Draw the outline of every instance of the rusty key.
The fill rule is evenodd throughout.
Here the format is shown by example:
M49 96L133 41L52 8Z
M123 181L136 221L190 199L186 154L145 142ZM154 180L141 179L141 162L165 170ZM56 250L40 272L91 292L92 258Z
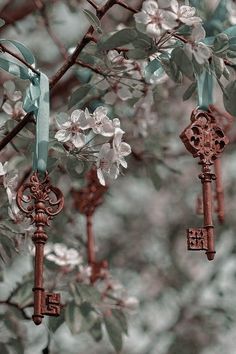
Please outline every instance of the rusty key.
M60 212L64 205L64 198L61 191L57 188L51 185L48 173L41 179L38 173L34 172L30 178L29 182L24 183L18 190L16 200L19 208L27 217L31 219L32 224L34 224L36 229L32 237L35 247L34 278L34 286L33 290L34 294L34 313L32 317L33 321L37 325L41 324L44 315L53 316L59 316L61 307L60 302L60 294L54 293L46 292L43 286L43 270L44 248L48 238L47 234L44 230L46 226L49 226L50 220Z
M200 161L199 163L202 167L202 172L199 176L202 183L202 199L203 203L204 225L202 228L192 228L187 230L187 245L189 250L205 250L208 260L213 260L215 255L214 237L214 229L212 217L212 191L211 182L216 178L214 173L211 173L211 167L223 151L225 146L228 142L228 140L221 128L217 125L214 117L210 111L206 111L195 109L192 113L191 120L191 124L181 133L180 137L188 151L192 154L194 158L198 157Z

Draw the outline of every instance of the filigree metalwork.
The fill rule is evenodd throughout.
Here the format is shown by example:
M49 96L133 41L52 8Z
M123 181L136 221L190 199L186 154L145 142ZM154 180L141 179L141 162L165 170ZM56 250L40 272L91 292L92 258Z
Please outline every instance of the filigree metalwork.
M219 125L217 125L215 118L211 111L204 111L196 109L192 112L191 123L182 133L180 137L188 151L192 154L194 158L199 157L199 163L202 167L202 171L199 177L202 183L202 191L203 195L202 199L203 205L204 223L204 227L199 229L189 229L187 232L187 239L188 249L193 250L206 250L208 260L213 260L215 255L214 238L214 230L212 216L212 199L211 182L216 179L215 174L211 172L211 166L222 153L228 141L228 139Z
M225 146L228 142L228 139L225 135L222 129L217 125L214 117L211 112L207 112L199 110L194 110L192 114L191 119L192 123L186 128L180 136L181 139L185 145L186 149L192 154L194 158L199 157L201 163L211 165L213 164L214 160L216 160L223 151Z
M61 305L61 297L59 293L54 293L44 292L43 296L42 307L42 313L43 315L52 316L58 316L60 315Z
M48 237L44 229L44 228L50 224L50 220L60 212L64 205L64 199L63 195L59 189L51 185L48 173L47 172L42 180L38 173L34 172L30 178L29 182L22 185L17 192L16 201L19 208L26 216L31 219L31 223L35 225L35 231L32 237L35 247L34 286L33 290L34 294L34 313L32 317L36 325L40 324L44 315L58 316L60 312L60 295L56 293L45 293L43 286L43 267L44 247Z
M188 250L206 250L207 252L207 230L204 228L191 228L187 230L187 242Z

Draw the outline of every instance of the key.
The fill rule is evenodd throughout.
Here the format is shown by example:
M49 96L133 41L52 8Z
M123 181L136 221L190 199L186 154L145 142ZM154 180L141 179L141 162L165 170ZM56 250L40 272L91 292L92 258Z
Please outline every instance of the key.
M61 307L60 300L60 294L46 292L43 286L43 271L44 249L45 244L48 238L45 228L50 225L50 221L61 211L64 205L64 198L61 191L57 188L51 185L48 173L46 173L44 178L40 179L39 174L35 171L30 178L30 180L24 184L18 189L16 199L18 207L31 221L35 226L35 231L32 237L35 247L34 270L34 286L33 290L34 294L34 312L32 318L35 324L37 325L41 324L44 315L53 316L59 316Z
M103 197L108 188L101 185L97 178L97 173L95 168L92 168L88 173L86 177L88 184L78 192L74 192L75 202L75 206L81 213L85 215L86 219L87 231L87 255L88 263L91 268L91 275L90 280L93 284L96 280L105 278L108 267L108 263L106 260L98 261L96 259L95 245L95 241L93 231L93 216L95 212L97 207L101 205L103 201Z
M213 260L215 255L214 237L215 239L212 212L212 191L211 182L216 179L215 174L211 172L211 167L223 151L228 140L221 128L217 125L214 117L210 111L203 111L196 108L192 113L191 120L191 124L181 133L180 137L188 151L192 154L194 158L199 158L199 163L202 167L202 171L199 177L202 183L202 199L203 205L204 225L200 228L192 228L187 230L187 245L189 250L205 250L208 260Z

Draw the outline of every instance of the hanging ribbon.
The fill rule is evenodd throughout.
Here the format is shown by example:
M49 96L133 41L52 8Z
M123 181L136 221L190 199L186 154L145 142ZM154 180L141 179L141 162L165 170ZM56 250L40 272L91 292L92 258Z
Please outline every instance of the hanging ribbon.
M205 70L198 76L197 81L198 101L198 105L199 109L201 109L207 111L210 104L213 104L213 78L211 74Z
M34 112L36 119L36 132L34 153L33 162L33 167L34 171L38 171L41 173L45 173L47 166L48 149L49 133L49 116L50 112L49 103L49 82L48 78L45 74L41 73L39 77L34 77L31 81L30 87L28 88L26 96L24 103L24 109L28 112Z

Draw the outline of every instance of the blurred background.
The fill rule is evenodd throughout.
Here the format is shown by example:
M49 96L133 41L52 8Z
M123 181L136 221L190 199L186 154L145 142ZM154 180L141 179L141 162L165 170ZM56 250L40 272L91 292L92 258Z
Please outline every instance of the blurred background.
M236 174L235 153L236 132L233 124L229 133L230 141L222 157L222 169L225 198L225 224L219 224L215 213L214 218L216 241L216 259L210 263L203 252L188 252L186 244L186 228L203 226L203 216L196 213L197 198L201 192L201 184L198 175L201 167L186 150L179 138L180 134L189 123L191 113L196 105L196 96L185 102L182 97L189 83L177 84L168 79L150 84L153 94L145 96L141 110L137 111L131 101L117 97L113 103L111 96L104 98L90 98L86 105L92 110L106 101L112 117L118 116L127 134L126 138L134 152L128 159L128 168L118 180L110 186L103 203L96 212L94 222L97 255L99 259L108 259L112 280L122 285L127 301L128 336L124 338L123 354L235 354L236 326L236 252L235 229L236 195L235 178ZM51 77L64 60L60 43L69 51L78 43L90 25L80 8L92 9L86 1L47 1L43 13L40 9L40 2L20 0L6 1L1 0L0 17L5 19L7 25L1 28L0 37L19 40L31 49L37 59L38 67ZM101 341L97 342L86 332L72 334L64 321L54 331L47 319L41 327L34 326L29 320L23 318L17 308L1 304L0 309L0 354L10 353L95 354L112 354L114 351L105 332ZM7 253L9 239L5 234L14 239L17 252L11 250L1 266L0 301L4 301L20 283L24 289L31 289L32 272L31 231L23 232L22 225L11 222L8 212L8 204L5 188L1 185L1 227L3 243L1 251ZM70 248L77 249L86 264L85 233L85 218L74 209L71 188L78 189L83 185L83 164L76 170L69 166L65 174L58 166L51 170L52 180L63 190L66 200L65 213L54 221L49 233L50 242L65 243ZM57 113L67 110L68 97L75 87L94 79L90 70L78 66L67 73L53 91L52 102L52 122ZM26 146L33 142L31 123L24 133L14 140L14 146L8 146L1 154L1 162L9 161L11 173L17 170L20 176L29 168L31 159ZM116 5L102 21L103 32L108 33L133 24L133 14ZM2 135L15 124L2 110L0 114ZM57 285L66 294L68 283L74 280L74 272L62 276ZM46 282L50 283L51 274L60 274L59 267L47 260ZM214 10L219 1L200 1L205 4L205 18ZM1 70L0 77L0 97L4 97L3 83L13 78ZM234 23L235 19L233 9L228 7L226 26ZM215 91L215 101L219 108L223 109L221 92ZM14 80L17 89L23 92L27 85L19 80ZM139 10L142 1L131 0L127 4ZM52 39L52 33L57 36L59 48ZM226 6L234 5L230 0ZM6 232L7 225L12 231Z

